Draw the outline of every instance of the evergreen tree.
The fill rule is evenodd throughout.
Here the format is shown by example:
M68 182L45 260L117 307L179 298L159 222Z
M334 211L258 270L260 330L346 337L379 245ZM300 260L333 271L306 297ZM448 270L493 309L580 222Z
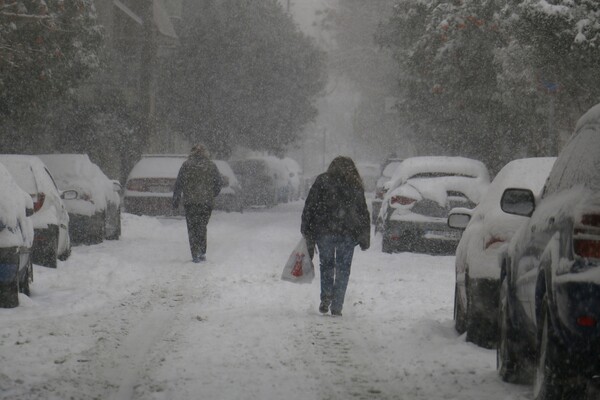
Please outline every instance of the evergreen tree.
M244 0L202 1L184 3L184 17L180 34L180 47L167 69L168 76L162 89L163 106L171 125L192 141L203 141L218 155L227 156L235 145L243 145L252 149L279 152L296 140L303 127L316 117L316 109L313 104L325 85L324 56L307 36L301 33L276 0L248 1Z

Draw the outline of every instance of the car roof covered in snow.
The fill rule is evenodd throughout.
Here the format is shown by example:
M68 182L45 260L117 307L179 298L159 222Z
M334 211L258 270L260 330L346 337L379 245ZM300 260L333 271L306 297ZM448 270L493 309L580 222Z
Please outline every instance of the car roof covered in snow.
M129 175L128 179L139 178L176 178L183 163L189 156L182 154L145 154L134 166Z

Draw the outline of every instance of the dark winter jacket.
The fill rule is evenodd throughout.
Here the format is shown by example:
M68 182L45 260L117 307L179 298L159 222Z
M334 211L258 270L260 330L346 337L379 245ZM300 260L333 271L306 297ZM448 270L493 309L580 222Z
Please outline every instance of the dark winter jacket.
M350 185L327 173L323 173L317 177L308 194L302 215L301 234L310 241L315 241L321 236L329 234L340 234L352 237L363 250L370 246L370 218L363 189L359 187Z
M214 199L220 192L222 185L222 178L215 164L209 159L203 156L197 155L191 155L183 164L179 171L174 189L173 198L173 205L177 208L183 192L183 199L184 205L197 204L209 205L212 208L214 204Z

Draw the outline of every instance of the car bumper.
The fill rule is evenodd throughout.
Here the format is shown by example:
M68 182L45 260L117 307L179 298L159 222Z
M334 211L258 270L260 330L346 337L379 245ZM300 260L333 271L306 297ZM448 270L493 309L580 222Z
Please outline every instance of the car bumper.
M181 205L177 210L173 210L172 205L172 197L168 197L164 196L160 197L151 196L145 197L134 197L124 197L124 210L128 213L138 215L163 216L184 215L184 211Z
M554 289L557 317L554 321L554 327L570 358L570 363L577 375L589 377L600 375L600 284L592 282L578 282L568 281L555 283Z
M410 251L430 253L449 253L454 254L461 236L461 232L448 227L447 223L431 221L425 221L421 222L388 220L385 224L384 231L384 238L390 245L392 249L397 249L405 251Z

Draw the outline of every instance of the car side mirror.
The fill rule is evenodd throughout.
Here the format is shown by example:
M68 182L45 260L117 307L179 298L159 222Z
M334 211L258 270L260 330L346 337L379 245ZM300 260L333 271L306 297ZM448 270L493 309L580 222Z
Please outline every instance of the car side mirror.
M447 223L450 228L464 230L467 226L471 219L471 214L460 209L454 209L450 211L448 216Z
M510 188L505 190L502 196L500 204L502 211L511 214L528 217L532 215L535 209L535 197L532 191L529 189Z
M70 189L72 190L67 190L61 193L61 199L66 200L72 200L77 199L78 195L78 192L75 190Z
M26 217L29 217L33 215L34 213L34 212L33 208L26 207L25 213Z
M118 193L120 193L122 190L122 186L119 181L113 180L112 182L113 186L113 190Z

